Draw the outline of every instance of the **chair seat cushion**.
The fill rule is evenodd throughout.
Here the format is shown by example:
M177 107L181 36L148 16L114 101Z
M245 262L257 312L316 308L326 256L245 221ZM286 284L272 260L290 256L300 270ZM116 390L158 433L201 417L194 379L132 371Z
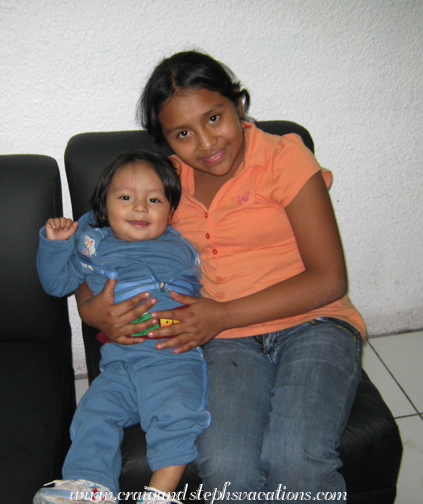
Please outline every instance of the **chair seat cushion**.
M344 465L340 470L346 481L349 504L386 504L393 503L396 495L396 482L402 451L402 446L398 428L390 411L376 388L363 371L355 401L348 422L341 439L340 454ZM144 435L138 425L126 429L122 448L123 464L120 482L122 491L137 491L149 482L151 472L145 456L146 448ZM191 463L178 487L178 491L184 490L185 484L189 484L188 497L201 483L195 464Z
M3 482L8 482L7 487L2 489L2 501L17 504L28 504L37 490L45 483L61 476L61 467L70 443L69 432L69 423L75 409L74 380L71 364L71 352L66 345L39 342L2 342L0 356L0 385L1 395L0 424L0 443L2 454L0 461L0 471ZM25 484L23 485L22 475L25 475Z
M342 435L340 451L342 461L344 465L340 470L344 477L347 485L348 493L351 494L375 491L379 489L392 489L395 493L395 488L402 452L402 445L398 427L391 413L374 384L370 380L363 370L356 398L347 425ZM394 502L387 499L381 502Z

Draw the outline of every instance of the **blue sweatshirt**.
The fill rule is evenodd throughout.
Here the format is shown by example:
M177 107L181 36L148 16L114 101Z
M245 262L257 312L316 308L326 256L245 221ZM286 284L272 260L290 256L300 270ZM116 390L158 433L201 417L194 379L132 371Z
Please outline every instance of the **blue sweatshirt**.
M83 282L87 282L94 295L98 294L103 288L108 278L118 278L115 290L115 304L142 292L150 292L158 301L154 309L165 310L181 306L168 295L172 290L192 296L199 296L201 285L199 281L201 276L199 255L188 241L175 230L169 226L161 236L153 240L146 240L134 242L116 239L110 227L94 228L89 224L95 220L91 212L80 217L78 231L67 240L50 240L46 238L45 225L40 231L40 241L37 256L37 268L42 286L48 294L58 297L70 294Z

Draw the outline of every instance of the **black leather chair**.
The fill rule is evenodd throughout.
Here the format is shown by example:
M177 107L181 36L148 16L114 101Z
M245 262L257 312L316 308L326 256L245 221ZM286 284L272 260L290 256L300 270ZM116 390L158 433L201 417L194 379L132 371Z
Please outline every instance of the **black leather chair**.
M59 170L56 161L50 157L37 155L1 155L0 160L0 254L1 274L0 297L0 400L0 499L1 503L30 504L35 493L44 483L61 477L61 468L70 443L69 428L75 407L74 375L72 365L71 336L66 299L59 299L46 295L40 284L35 265L39 230L49 217L62 215L61 187Z
M346 480L349 504L390 504L394 502L396 494L396 485L402 452L402 446L398 428L392 415L379 393L364 371L348 423L341 439L340 454L344 465L340 471ZM89 209L89 200L99 174L103 167L111 157L118 153L144 148L167 153L155 146L145 131L125 131L79 134L70 139L65 152L65 164L71 196L74 218L77 219ZM121 491L140 491L148 483L151 473L145 458L145 439L138 425L126 429L122 446L123 464L121 482ZM100 344L95 338L97 331L83 324L83 333L89 379L90 383L100 371L98 367ZM314 151L313 141L308 131L296 123L285 121L266 121L257 123L258 127L270 133L281 135L294 132L300 135L309 149ZM187 496L198 487L201 482L194 464L190 464L179 487L182 491L189 484Z

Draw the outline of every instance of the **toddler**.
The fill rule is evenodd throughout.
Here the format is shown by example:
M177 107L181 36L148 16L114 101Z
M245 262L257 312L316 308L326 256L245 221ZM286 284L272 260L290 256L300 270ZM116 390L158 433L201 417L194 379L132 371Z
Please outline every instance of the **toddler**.
M170 351L157 351L154 341L148 341L128 346L108 342L101 349L101 373L94 381L78 406L71 427L72 444L63 467L63 481L55 481L54 486L41 488L34 498L34 504L45 504L89 502L115 503L118 492L118 480L121 469L120 447L123 436L123 428L138 423L146 433L148 461L153 472L150 485L139 502L175 503L169 494L176 489L186 465L197 457L196 438L209 425L210 417L205 408L207 397L206 365L200 347L180 355ZM49 219L40 232L40 243L37 259L37 267L43 288L51 295L63 296L72 292L85 281L95 294L102 290L108 278L116 278L115 303L147 291L157 299L157 305L163 309L173 309L183 306L172 299L170 292L175 291L198 297L200 288L199 256L191 244L169 225L181 195L180 180L171 161L166 157L143 151L117 156L106 168L100 177L91 200L93 211L86 214L77 222L64 218ZM178 323L176 320L165 320L162 324Z

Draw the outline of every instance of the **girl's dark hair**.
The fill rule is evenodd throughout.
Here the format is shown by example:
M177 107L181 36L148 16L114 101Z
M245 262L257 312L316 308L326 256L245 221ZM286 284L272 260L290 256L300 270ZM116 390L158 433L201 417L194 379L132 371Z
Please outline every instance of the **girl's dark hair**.
M170 204L171 212L175 211L179 203L181 195L181 182L174 166L172 162L168 157L143 150L140 150L136 152L119 154L105 167L99 178L93 194L90 201L95 220L93 227L104 227L109 225L106 202L107 198L107 193L112 181L114 174L121 168L140 161L148 163L158 176L162 182L165 194Z
M159 145L166 143L159 120L159 114L166 101L172 97L179 89L183 90L189 88L205 89L216 92L229 99L237 106L241 99L243 108L243 115L241 119L244 119L250 105L250 97L247 89L240 89L240 83L231 71L225 65L205 54L194 51L179 52L161 61L151 75L138 102L137 111L137 117L143 126Z

